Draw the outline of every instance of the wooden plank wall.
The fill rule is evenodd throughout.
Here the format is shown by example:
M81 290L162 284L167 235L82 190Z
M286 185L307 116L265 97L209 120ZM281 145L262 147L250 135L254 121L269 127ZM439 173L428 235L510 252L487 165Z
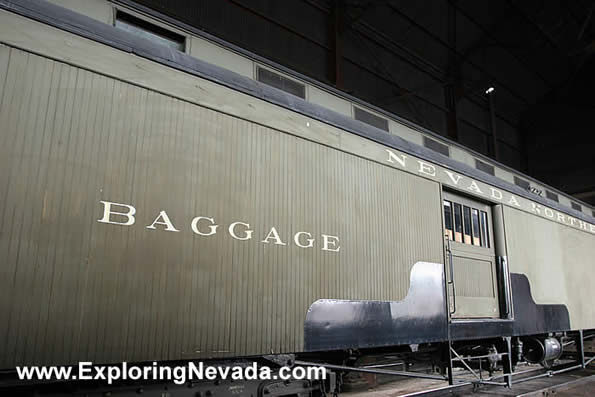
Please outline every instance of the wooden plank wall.
M510 268L512 272L525 274L528 278L534 300L540 304L565 304L569 312L571 329L592 329L595 325L595 309L593 305L593 297L595 282L595 247L592 236L556 222L529 215L521 211L505 207L504 209L506 232L506 242L508 250Z
M0 314L0 369L20 364L73 363L81 359L99 362L136 361L228 356L301 351L303 344L303 322L310 303L321 298L400 300L407 295L410 269L416 261L443 262L439 184L314 142L83 69L3 45L0 54ZM100 199L136 206L136 224L127 227L96 222L103 215ZM190 228L191 218L201 215L215 218L218 234L208 237L195 235ZM248 222L255 233L251 241L232 240L226 229L232 221ZM162 209L180 232L147 229ZM316 239L314 248L301 248L292 243L293 232L310 231ZM322 251L321 233L340 236L340 252ZM286 246L261 243L271 227L275 226Z

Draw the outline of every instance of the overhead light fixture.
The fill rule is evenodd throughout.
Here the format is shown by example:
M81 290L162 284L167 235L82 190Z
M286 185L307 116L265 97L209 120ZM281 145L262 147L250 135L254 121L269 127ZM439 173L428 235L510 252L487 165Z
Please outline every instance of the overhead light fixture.
M484 92L487 94L488 94L492 93L495 89L495 88L491 86Z

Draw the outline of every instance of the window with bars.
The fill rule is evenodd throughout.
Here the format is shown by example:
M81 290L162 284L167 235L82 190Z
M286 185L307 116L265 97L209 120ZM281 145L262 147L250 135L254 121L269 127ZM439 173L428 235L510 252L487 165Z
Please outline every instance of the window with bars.
M450 195L447 199L443 200L445 234L450 240L469 245L480 247L491 248L490 238L491 232L490 218L488 215L488 208L482 204L475 205L468 200L461 200L461 202L456 202Z

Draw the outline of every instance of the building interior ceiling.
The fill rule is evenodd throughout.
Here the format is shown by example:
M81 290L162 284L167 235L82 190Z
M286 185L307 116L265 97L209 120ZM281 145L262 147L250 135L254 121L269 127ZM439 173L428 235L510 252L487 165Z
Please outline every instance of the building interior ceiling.
M196 1L136 0L136 2L212 34L247 50L336 88L420 125L583 200L595 205L595 101L595 2L587 0L328 0L252 0Z

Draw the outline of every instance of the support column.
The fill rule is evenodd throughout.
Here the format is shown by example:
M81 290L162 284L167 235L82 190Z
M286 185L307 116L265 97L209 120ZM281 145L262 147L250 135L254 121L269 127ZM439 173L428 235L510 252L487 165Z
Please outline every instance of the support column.
M328 72L330 81L339 89L344 89L343 62L343 39L345 15L345 7L344 0L334 0L333 3L331 12L329 16L329 21L328 25L330 50L328 61Z
M494 100L495 91L493 89L491 92L487 93L489 106L490 122L490 126L492 142L492 154L495 160L500 160L496 123L496 116Z
M449 336L448 345L447 343L448 355L448 362L447 373L449 385L453 385L454 383L453 373L452 356L452 344Z
M579 330L577 335L575 339L576 349L577 349L578 361L582 368L585 368L584 344L584 339L583 330Z
M506 352L506 356L503 360L503 372L505 376L507 387L512 387L512 375L513 371L512 364L512 354L511 337L504 337L503 339L505 344Z
M450 139L458 142L458 127L457 104L460 94L460 68L458 56L456 52L457 45L456 41L456 5L452 4L457 0L447 1L447 38L449 48L448 53L448 62L446 79L446 83L444 87L445 103L447 110L446 119L447 117L447 134Z

